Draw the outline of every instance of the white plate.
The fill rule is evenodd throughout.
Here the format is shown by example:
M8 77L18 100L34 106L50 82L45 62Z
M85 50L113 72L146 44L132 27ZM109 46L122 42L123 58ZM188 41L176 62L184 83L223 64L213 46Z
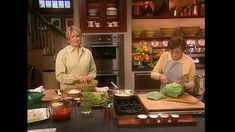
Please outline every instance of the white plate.
M48 108L39 108L35 109L31 109L27 111L27 122L30 123L44 120L48 119L50 116L50 114L48 110L46 109Z
M205 44L205 40L204 39L200 39L199 38L198 43L200 46L204 46Z
M163 42L163 46L166 47L168 46L168 40L164 40Z

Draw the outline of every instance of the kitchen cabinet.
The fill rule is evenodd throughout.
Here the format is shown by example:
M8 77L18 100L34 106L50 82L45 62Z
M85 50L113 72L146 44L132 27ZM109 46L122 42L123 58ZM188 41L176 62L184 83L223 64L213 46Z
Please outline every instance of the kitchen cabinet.
M163 37L134 37L133 35L132 40L132 57L133 55L132 67L133 71L147 71L152 70L155 65L163 52L168 51L167 47L170 36ZM185 53L191 57L195 60L196 68L204 68L205 66L205 40L204 36L184 36L185 39L187 43L187 49L186 47Z
M135 19L159 19L178 18L200 18L205 16L205 5L204 0L132 0L132 18Z
M79 11L80 23L80 27L84 33L101 32L126 32L126 27L127 23L126 12L126 0L79 0Z

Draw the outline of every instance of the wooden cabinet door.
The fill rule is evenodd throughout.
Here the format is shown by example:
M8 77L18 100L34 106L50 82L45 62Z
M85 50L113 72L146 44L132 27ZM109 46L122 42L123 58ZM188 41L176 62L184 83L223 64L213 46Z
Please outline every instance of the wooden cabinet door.
M79 0L80 26L80 27L84 33L101 32L126 32L126 16L127 12L126 11L126 1L124 0ZM116 9L116 11L108 11L108 9Z

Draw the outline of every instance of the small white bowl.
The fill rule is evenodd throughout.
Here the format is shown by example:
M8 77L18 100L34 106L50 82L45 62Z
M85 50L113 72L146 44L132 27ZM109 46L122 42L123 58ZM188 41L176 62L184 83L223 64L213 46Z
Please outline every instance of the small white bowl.
M173 118L179 118L179 115L177 114L171 114L170 116Z
M179 115L177 114L173 114L169 115L171 116L173 122L177 122L177 121L179 117Z
M160 117L163 118L168 118L170 116L167 114L161 114Z
M146 119L147 117L148 116L144 114L140 114L139 113L138 118L142 119Z
M79 98L74 98L75 101L79 101L82 100L78 97Z
M73 90L70 90L69 89L68 94L77 94L81 92L81 90L75 89L71 89Z
M145 124L147 119L147 115L143 114L139 114L138 117L140 120L139 119L140 123Z
M156 114L150 114L149 117L152 118L158 118L158 115Z

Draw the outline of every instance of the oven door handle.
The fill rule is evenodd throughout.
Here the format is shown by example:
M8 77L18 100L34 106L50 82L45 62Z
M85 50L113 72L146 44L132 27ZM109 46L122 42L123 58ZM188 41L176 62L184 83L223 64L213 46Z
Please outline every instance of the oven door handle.
M92 45L91 47L93 48L94 47L118 47L118 45Z
M150 73L137 73L136 76L138 76L149 75L150 77Z

